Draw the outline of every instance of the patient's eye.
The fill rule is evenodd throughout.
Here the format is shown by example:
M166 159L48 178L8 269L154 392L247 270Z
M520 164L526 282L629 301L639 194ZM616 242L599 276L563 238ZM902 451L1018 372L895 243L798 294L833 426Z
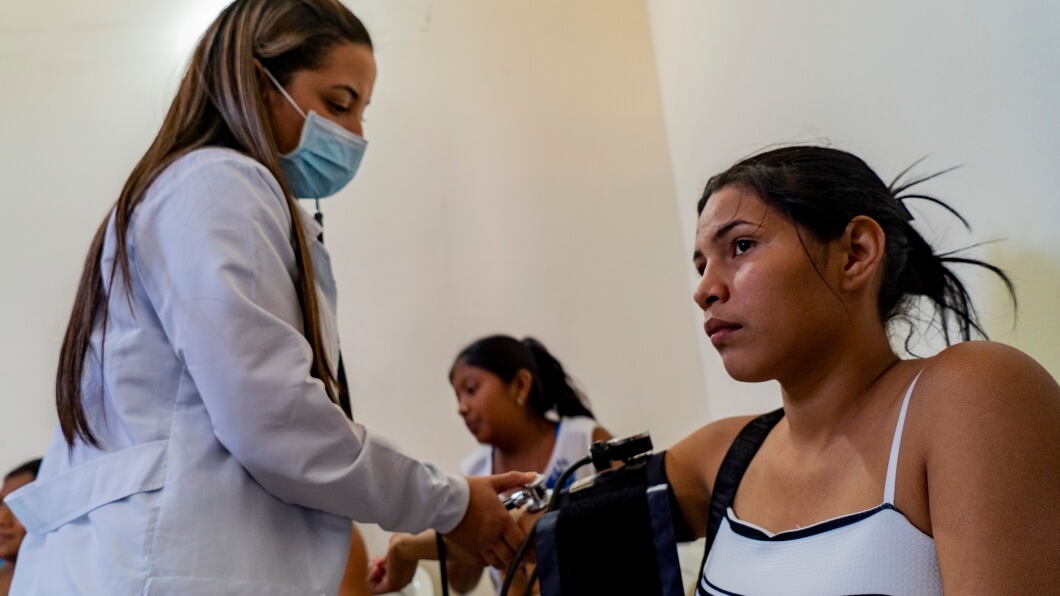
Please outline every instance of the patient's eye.
M738 256L745 253L746 251L751 249L754 245L756 243L752 240L744 238L741 238L734 241L733 245L734 251L734 255Z

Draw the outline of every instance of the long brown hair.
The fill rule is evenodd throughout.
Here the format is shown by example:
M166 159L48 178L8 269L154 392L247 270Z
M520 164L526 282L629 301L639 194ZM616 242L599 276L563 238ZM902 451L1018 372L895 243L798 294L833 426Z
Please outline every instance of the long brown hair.
M313 351L312 375L321 379L330 398L337 403L340 391L338 379L325 351L312 260L295 203L280 168L278 154L255 63L259 61L285 86L295 71L318 68L333 45L346 42L372 47L370 36L361 22L337 0L237 0L227 7L210 26L198 44L157 136L128 178L113 208L117 268L112 268L109 280L104 284L101 259L110 214L103 220L90 245L61 349L56 381L56 400L60 424L66 441L72 447L77 437L99 448L99 440L89 427L83 401L82 377L92 334L98 320L105 341L109 295L116 273L129 280L127 230L132 213L156 178L178 158L206 145L233 148L260 162L275 176L283 190L291 217L292 233L299 279L296 286L302 312L304 333ZM132 292L126 282L125 293Z

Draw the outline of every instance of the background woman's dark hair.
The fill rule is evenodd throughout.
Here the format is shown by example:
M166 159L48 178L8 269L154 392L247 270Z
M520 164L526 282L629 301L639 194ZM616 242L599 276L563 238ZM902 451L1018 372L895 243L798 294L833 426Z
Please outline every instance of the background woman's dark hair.
M520 369L528 370L533 378L529 394L529 402L534 412L542 417L551 410L564 417L579 416L594 417L582 392L577 389L559 361L536 339L527 336L521 341L506 335L493 335L475 341L462 350L454 360L454 366L461 362L490 371L506 383L511 383Z
M951 343L951 322L962 339L969 340L975 334L987 338L965 286L948 266L952 264L976 265L991 271L1002 280L1015 304L1014 287L1007 275L997 267L979 260L956 256L954 252L938 254L910 224L913 217L902 201L909 199L922 199L943 207L970 229L966 220L950 206L931 196L906 191L949 170L902 182L911 165L888 187L862 159L844 151L820 146L791 146L771 150L746 158L710 179L696 208L701 214L712 193L726 186L736 185L754 192L768 204L810 232L818 242L828 242L840 236L854 217L864 214L879 223L886 235L884 270L878 306L881 321L886 325L898 317L909 318L919 296L933 303L934 311L928 322L939 328L946 343ZM908 348L912 335L911 330L905 341Z
M4 478L6 480L12 477L25 474L33 475L34 480L38 475L39 469L43 460L39 458L23 463L6 474Z
M101 446L90 427L83 400L82 381L90 343L97 326L101 328L101 343L105 341L112 288L124 289L126 299L132 295L129 284L114 284L129 279L128 229L134 210L156 178L173 162L195 149L210 146L231 148L253 158L267 168L280 183L291 219L291 235L298 275L296 289L302 312L303 332L313 352L312 375L321 380L330 399L341 404L341 386L333 364L327 360L320 320L312 259L297 208L280 167L278 153L261 86L266 85L256 61L267 67L282 85L286 85L295 71L319 67L332 47L343 42L373 47L365 26L338 0L237 0L225 8L200 39L174 99L153 142L127 179L113 209L115 236L115 265L105 281L101 260L110 213L99 226L87 254L61 350L56 380L56 401L60 427L71 449L77 436L90 445ZM105 352L101 347L99 367Z

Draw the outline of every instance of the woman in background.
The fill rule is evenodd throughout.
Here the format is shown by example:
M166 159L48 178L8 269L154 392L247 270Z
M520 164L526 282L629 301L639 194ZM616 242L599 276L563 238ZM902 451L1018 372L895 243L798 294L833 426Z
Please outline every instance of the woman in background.
M13 491L32 482L37 476L41 463L41 459L36 459L18 466L7 474L0 489L0 596L7 596L11 585L20 546L26 534L26 530L3 502L4 498Z
M468 430L482 446L462 461L461 472L472 476L517 470L538 472L546 476L546 487L553 488L558 477L567 466L587 454L591 442L612 438L610 434L598 425L582 393L576 388L560 362L536 339L529 337L520 340L504 335L494 335L474 341L458 354L450 370L449 379L457 397L458 411ZM581 468L573 480L591 474L591 468Z
M984 334L967 291L949 267L956 264L980 265L1008 280L996 267L949 253L937 254L916 229L905 200L927 197L907 190L927 178L888 187L860 158L829 147L798 146L772 150L747 158L709 180L700 203L693 262L700 276L693 298L705 315L704 329L731 377L742 382L779 381L784 409L763 416L725 419L707 425L667 451L667 473L690 530L712 542L701 573L697 594L1059 594L1060 586L1060 386L1037 362L1010 346L967 339ZM954 330L963 340L930 357L902 359L891 345L896 325L931 307L947 345Z
M100 226L88 253L62 348L57 379L58 429L37 480L6 499L27 530L11 590L21 594L274 594L314 596L337 593L348 558L352 520L375 522L397 531L439 530L486 562L500 565L512 556L523 535L498 501L496 493L527 482L530 475L464 479L408 457L364 426L348 420L339 404L349 401L340 365L335 282L319 225L295 201L337 194L355 175L366 147L361 118L372 95L377 71L370 36L362 23L339 0L238 0L225 8L202 36L160 130Z
M470 475L497 474L512 471L532 471L545 475L547 488L553 489L563 469L588 454L591 442L610 439L611 435L597 423L582 393L576 388L560 362L537 340L529 337L519 340L506 335L494 335L472 342L457 355L449 372L449 379L457 398L458 411L469 431L481 445L461 464L461 473ZM417 560L438 558L434 536L430 532L418 535L395 534L385 559L377 560L370 574L370 582L382 582L392 577L410 580ZM459 593L471 592L480 580L483 566L466 563L466 557L456 548L446 565L450 582ZM500 588L502 578L498 569L490 567L490 576L496 588ZM591 467L582 467L569 482L591 474ZM535 516L521 516L520 520L525 529ZM519 571L528 576L527 566ZM372 587L374 592L387 591Z

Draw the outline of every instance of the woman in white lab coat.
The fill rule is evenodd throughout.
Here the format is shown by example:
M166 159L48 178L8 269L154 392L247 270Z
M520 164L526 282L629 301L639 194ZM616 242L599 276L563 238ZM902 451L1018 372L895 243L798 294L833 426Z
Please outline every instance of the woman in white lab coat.
M376 522L389 529L416 532L433 527L493 565L506 562L522 537L495 494L530 480L526 474L465 479L411 459L343 414L335 313L336 289L318 225L293 199L333 195L353 177L365 148L360 117L371 95L376 73L371 41L361 22L336 0L238 0L224 10L203 36L156 139L133 171L90 248L63 345L57 379L59 426L37 481L5 500L27 529L13 585L14 594L335 594L349 549L351 519Z

